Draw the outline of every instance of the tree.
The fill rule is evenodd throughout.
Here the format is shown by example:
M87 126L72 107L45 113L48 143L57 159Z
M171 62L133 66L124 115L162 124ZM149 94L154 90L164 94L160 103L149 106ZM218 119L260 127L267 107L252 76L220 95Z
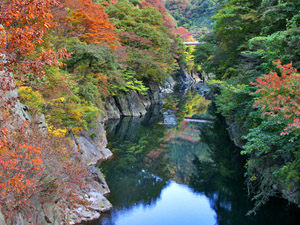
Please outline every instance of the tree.
M44 65L58 65L58 59L68 56L64 48L55 53L51 48L46 49L44 48L37 52L35 52L35 47L43 42L43 38L46 36L49 29L54 28L55 24L53 21L53 16L50 8L58 3L56 1L48 0L12 0L14 1L5 0L0 2L0 24L5 27L0 28L0 52L5 58L0 65L0 69L5 67L8 71L14 70L16 76L20 76L24 80L26 73L33 73L40 76L44 74L42 70Z
M263 116L268 116L268 117L282 122L286 124L286 126L281 134L286 135L292 132L296 132L298 136L300 129L300 75L295 68L292 67L292 63L283 65L279 60L273 62L280 71L272 71L268 74L261 77L257 78L256 82L251 82L258 89L252 94L256 96L256 100L254 106L260 108L263 112Z
M113 48L116 48L116 43L117 39L114 32L114 25L109 22L108 15L104 12L104 8L99 4L95 3L91 0L62 0L62 5L63 9L57 10L55 11L58 16L63 20L69 22L69 24L61 23L60 29L62 30L64 34L78 37L82 41L89 43L101 44L105 44ZM69 32L66 34L64 30ZM68 12L66 9L69 9L69 14ZM62 10L64 12L59 12Z

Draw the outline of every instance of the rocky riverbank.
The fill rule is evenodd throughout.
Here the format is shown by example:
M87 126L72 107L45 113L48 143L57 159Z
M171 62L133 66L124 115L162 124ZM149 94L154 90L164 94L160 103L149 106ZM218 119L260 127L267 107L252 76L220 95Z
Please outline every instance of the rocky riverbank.
M151 105L159 104L163 104L163 99L167 94L172 92L176 82L170 76L162 87L155 83L147 83L148 89L146 95L142 95L134 91L129 92L122 95L107 99L102 109L103 112L98 119L96 127L91 128L74 137L71 133L70 138L73 142L76 149L80 154L82 163L87 167L90 174L90 179L86 188L79 187L76 195L85 202L90 202L89 206L79 203L71 206L66 210L60 209L54 202L50 203L42 203L38 198L32 197L34 216L40 225L44 225L55 224L53 225L68 224L75 224L96 219L100 217L101 213L105 211L110 210L112 206L105 196L110 193L109 187L106 183L104 178L97 168L102 162L112 157L111 151L106 148L107 143L106 134L104 123L108 119L132 116L137 117L145 115ZM35 121L31 121L31 117L26 111L26 107L17 101L16 109L16 113L21 121L27 120L39 124L41 129L47 128L43 114ZM14 218L13 225L24 225L29 224L28 219L24 212L18 212ZM0 210L0 225L6 225L3 215ZM15 89L12 95L17 98L17 92Z
M149 83L146 95L142 95L133 91L126 93L121 96L117 96L107 99L102 110L104 113L98 118L98 122L96 127L83 132L77 137L72 136L71 138L76 146L82 157L82 161L88 166L92 179L87 190L86 190L81 193L82 198L92 203L91 206L87 207L82 205L78 205L78 208L72 209L65 213L69 214L69 220L71 224L74 224L99 218L101 213L105 211L110 210L112 206L105 197L110 191L102 174L98 171L96 166L98 166L104 161L113 156L110 150L106 148L107 143L106 134L104 127L104 122L109 119L114 119L122 117L139 117L146 114L151 105L159 104L163 104L163 98L168 94L172 92L176 82L170 76L164 85L160 86L155 83Z

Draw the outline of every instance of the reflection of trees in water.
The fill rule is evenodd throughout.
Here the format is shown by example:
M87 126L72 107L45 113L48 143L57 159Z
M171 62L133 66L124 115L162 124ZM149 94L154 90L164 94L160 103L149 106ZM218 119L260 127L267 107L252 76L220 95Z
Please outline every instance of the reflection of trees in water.
M192 142L185 139L178 138L169 143L170 152L169 150L166 156L169 160L168 166L171 173L171 178L179 183L188 183L189 175L193 172L194 168L193 161L195 154L199 158L205 160L209 158L208 149L206 145L200 142Z
M162 157L154 158L152 161L147 155L156 156L155 154L149 154L158 149L160 149L166 130L163 126L157 125L148 126L147 121L151 121L151 118L145 118L124 118L117 123L115 121L109 129L113 133L108 133L109 148L114 152L114 158L111 162L103 164L102 168L112 193L109 199L115 207L122 206L122 208L129 208L136 204L151 205L159 198L161 191L167 184L166 177L168 176L165 165L168 162ZM155 174L163 179L161 179L153 175Z
M196 168L190 177L189 184L196 192L203 193L210 199L211 206L216 212L218 225L263 225L290 224L288 225L298 224L297 218L298 216L286 210L285 204L283 201L275 200L261 209L256 216L246 216L246 213L253 207L247 195L244 183L244 161L239 154L239 150L234 148L228 137L224 124L221 123L219 119L213 124L206 124L201 130L201 141L205 143L209 146L212 162L199 160L199 157L194 157L193 164Z

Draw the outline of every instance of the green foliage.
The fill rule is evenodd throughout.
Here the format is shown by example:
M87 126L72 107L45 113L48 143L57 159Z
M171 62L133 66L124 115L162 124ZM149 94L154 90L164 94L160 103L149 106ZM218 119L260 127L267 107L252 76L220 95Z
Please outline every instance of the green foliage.
M294 139L292 142L293 135L284 136L280 135L281 132L284 127L284 123L279 120L264 119L258 126L250 130L248 134L245 138L247 141L245 148L241 153L251 155L251 157L247 163L247 168L248 186L252 193L254 194L253 199L256 203L254 209L250 213L255 211L271 197L280 194L281 189L282 190L293 192L300 178L299 167L299 151L296 150L299 148L300 143L299 139ZM296 202L298 199L292 199Z
M171 35L164 25L164 21L160 12L154 7L141 7L133 5L130 1L120 1L115 4L111 4L106 10L110 17L111 22L115 25L119 34L122 46L125 50L127 57L124 62L133 70L137 73L137 79L142 80L153 80L160 82L164 79L166 74L172 71L174 66L174 50L170 48L173 43L174 45L174 40L170 38Z
M142 81L137 80L135 77L136 73L134 71L130 70L125 70L121 72L124 76L125 84L125 86L117 86L116 88L125 92L127 92L130 90L134 90L144 95L145 95L147 91L150 88L145 87Z
M205 30L205 31L209 30L213 27L214 23L210 18L215 14L219 6L218 1L216 0L205 0L207 1L201 0L166 0L165 6L169 10L171 14L175 19L177 21L178 25L194 31Z
M271 196L276 196L283 193L291 193L299 187L299 165L298 116L297 83L298 77L289 72L290 70L282 71L283 68L287 69L291 64L276 68L272 62L278 59L285 64L292 62L294 67L299 69L300 56L299 54L300 34L299 30L300 20L299 12L300 8L300 2L295 0L287 1L275 1L271 0L263 1L244 1L230 0L224 2L224 7L212 18L216 20L213 34L208 35L204 44L196 48L195 55L195 62L206 72L214 73L218 79L223 80L210 82L218 94L216 101L219 110L229 121L233 121L241 127L246 143L245 148L242 153L248 155L247 170L248 185L256 203L254 211L262 204L268 201ZM256 89L248 84L254 81L259 77ZM289 198L289 200L299 204L300 200L296 198ZM266 79L262 75L271 72L271 76ZM254 95L249 95L257 89ZM262 86L269 83L268 87Z

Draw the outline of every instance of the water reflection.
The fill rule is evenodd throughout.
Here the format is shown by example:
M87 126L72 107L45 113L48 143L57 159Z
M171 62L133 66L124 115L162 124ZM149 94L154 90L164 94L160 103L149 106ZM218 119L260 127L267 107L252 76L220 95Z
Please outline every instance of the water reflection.
M200 220L202 225L208 225L215 224L215 213L210 208L210 204L207 198L202 195L195 195L187 186L175 183L176 182L170 182L168 186L163 189L161 193L160 198L154 205L145 205L141 204L135 205L129 210L114 210L111 217L102 220L102 225L110 225L114 224L123 225L140 225L179 224L198 225Z
M146 117L140 118L126 118L116 121L110 121L107 128L109 147L114 152L114 159L103 164L103 171L112 193L109 199L114 206L111 212L105 213L102 219L91 224L116 225L178 225L208 224L231 225L261 224L265 225L298 224L299 211L286 207L282 201L275 200L269 205L263 208L256 216L246 217L245 215L252 206L247 196L244 184L244 177L243 160L228 138L226 129L222 121L215 116L213 108L205 98L192 92L185 92L185 97L181 98L177 96L167 100L164 108L157 106ZM171 108L176 114L179 125L171 130L160 124L163 120L161 112ZM197 120L192 123L190 119ZM200 118L204 120L196 122Z

